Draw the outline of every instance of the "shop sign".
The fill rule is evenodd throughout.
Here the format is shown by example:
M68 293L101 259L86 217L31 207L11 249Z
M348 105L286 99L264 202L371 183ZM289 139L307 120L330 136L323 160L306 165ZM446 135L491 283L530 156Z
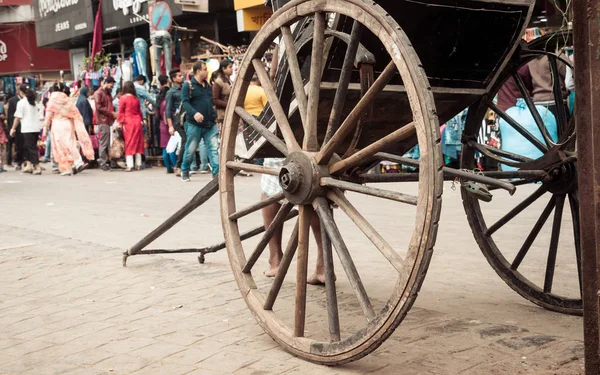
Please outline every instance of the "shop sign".
M234 0L234 8L236 11L238 10L250 8L258 6L264 6L265 2L264 0Z
M247 31L255 31L260 30L265 23L269 20L273 13L271 9L263 6L254 8L239 10L236 11L238 32Z
M0 7L5 6L31 6L33 2L33 0L0 0Z
M0 62L3 62L7 60L8 56L7 46L5 42L1 40L0 41Z
M133 27L139 25L149 23L148 0L110 0L102 2L103 32L109 32L121 30ZM177 16L182 14L181 6L174 4L173 0L165 0L172 11L172 15Z
M36 33L34 25L30 23L25 23L18 26L8 24L0 25L0 75L9 74L20 74L28 72L42 72L66 70L70 69L69 51L46 48L38 48L36 45ZM15 27L18 27L18 31L15 31Z
M69 40L73 38L93 32L93 11L91 1L81 0L34 0L34 13L36 21L36 30L37 42L40 47Z

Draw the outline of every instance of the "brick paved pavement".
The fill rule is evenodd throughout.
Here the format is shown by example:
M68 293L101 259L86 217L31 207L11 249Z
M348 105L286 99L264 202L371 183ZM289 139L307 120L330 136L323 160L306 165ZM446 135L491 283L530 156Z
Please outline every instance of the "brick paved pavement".
M430 301L440 294L430 292L438 281L434 275L429 291L424 287L424 304L417 303L398 330L376 351L364 359L346 366L328 368L304 362L284 352L258 327L241 298L223 253L212 255L202 267L191 257L133 257L126 269L120 266L122 248L114 245L121 237L132 243L145 231L137 226L134 233L121 231L114 225L94 238L73 223L89 218L77 210L89 194L75 192L87 187L96 197L98 180L106 177L91 170L85 180L61 179L57 176L43 176L45 184L35 185L19 175L0 178L0 202L14 222L0 225L0 374L340 374L363 373L396 374L577 374L582 372L583 351L580 333L572 331L579 319L546 312L525 302L515 305L500 292L498 297L507 307L507 313L484 305L480 310L467 308L477 297L462 297L463 309L447 309L437 297L439 310ZM130 190L132 182L114 173L110 179L116 179L118 187L110 188L123 194L120 201L112 203L123 206L123 222L134 217L136 199ZM145 210L159 221L174 209L172 204ZM101 211L91 202L95 214L105 221L114 214L114 207ZM49 197L25 199L23 195L44 190L49 191ZM523 316L539 316L538 320L530 324L518 319ZM165 178L154 171L148 171L148 179ZM77 182L75 190L65 189L66 184ZM27 216L39 211L43 219ZM322 290L313 288L310 293L318 296ZM18 202L4 200L8 196L17 197ZM341 317L352 322L353 316ZM118 239L105 234L113 232ZM516 310L523 315L510 314Z

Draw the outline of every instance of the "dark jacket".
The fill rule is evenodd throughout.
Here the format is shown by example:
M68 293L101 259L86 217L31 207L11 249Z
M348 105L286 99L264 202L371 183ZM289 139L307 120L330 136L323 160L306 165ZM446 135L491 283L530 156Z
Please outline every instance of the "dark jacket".
M80 113L83 118L84 125L88 126L92 125L93 121L93 111L88 99L89 88L85 86L80 90L76 105Z
M101 88L99 88L94 94L94 98L96 110L96 125L112 125L115 119L113 114L114 110L111 95Z
M173 122L174 126L179 126L179 120L176 115L176 113L179 108L181 104L181 93L182 87L174 85L167 93L166 100L166 118L170 118Z
M17 103L18 103L20 99L19 97L15 95L8 100L8 109L7 113L8 129L11 129L14 123L14 115L16 111ZM20 131L20 123L19 125L16 131Z
M214 110L212 96L212 88L208 82L204 81L204 87L192 77L190 82L184 82L181 92L183 107L186 112L186 123L200 127L209 128L215 125L216 117L216 111ZM195 122L194 115L199 112L205 117L202 123ZM192 94L190 99L190 92L189 85L192 84Z

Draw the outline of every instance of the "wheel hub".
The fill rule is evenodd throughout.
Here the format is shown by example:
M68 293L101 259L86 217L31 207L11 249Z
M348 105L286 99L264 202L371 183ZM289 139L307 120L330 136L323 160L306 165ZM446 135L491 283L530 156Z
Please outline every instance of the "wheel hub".
M294 204L310 204L316 197L324 194L324 189L319 185L320 178L328 176L328 166L321 166L317 164L312 154L304 151L299 151L291 153L286 159L279 174L279 183L287 200Z
M576 188L577 184L577 172L575 162L564 164L556 167L552 169L548 172L549 179L545 183L549 191L554 194L564 194L568 193L572 191Z

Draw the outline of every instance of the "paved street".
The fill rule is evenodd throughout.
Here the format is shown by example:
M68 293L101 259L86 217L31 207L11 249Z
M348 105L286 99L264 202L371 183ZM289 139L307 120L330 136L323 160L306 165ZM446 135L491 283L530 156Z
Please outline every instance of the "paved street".
M330 368L308 363L281 350L258 326L239 293L225 251L207 255L205 264L199 265L194 254L138 256L129 258L127 268L121 267L121 253L188 201L211 177L195 175L187 185L158 168L134 173L88 171L73 177L23 175L12 171L0 175L0 324L0 374L369 374L583 374L582 318L547 311L521 298L496 275L480 252L465 218L459 192L451 190L451 182L445 185L442 217L433 259L416 303L395 333L374 353L349 365ZM218 201L216 196L153 244L151 248L179 248L209 245L223 240ZM385 264L370 251L357 251L370 244L344 215L336 212L341 230L374 303L384 303L395 281ZM352 196L353 202L395 248L403 248L414 222L408 209L384 201ZM556 275L556 289L576 295L577 285L571 233L566 226L561 233L561 244ZM498 242L516 252L548 201L539 201L498 234ZM355 330L365 321L355 313L352 292L342 271L337 272L340 300L349 299L339 308L344 329ZM543 280L551 219L522 269ZM486 212L497 219L536 187L521 187L514 198L498 191ZM324 288L309 286L308 329L318 326L319 314L325 313ZM260 177L237 178L239 208L256 201L260 183ZM292 278L288 278L282 292L282 304L292 297ZM415 191L415 184L393 184L390 188L409 193ZM257 213L240 226L249 228L262 222ZM262 257L256 267L266 268L266 256ZM258 271L254 278L266 281Z

